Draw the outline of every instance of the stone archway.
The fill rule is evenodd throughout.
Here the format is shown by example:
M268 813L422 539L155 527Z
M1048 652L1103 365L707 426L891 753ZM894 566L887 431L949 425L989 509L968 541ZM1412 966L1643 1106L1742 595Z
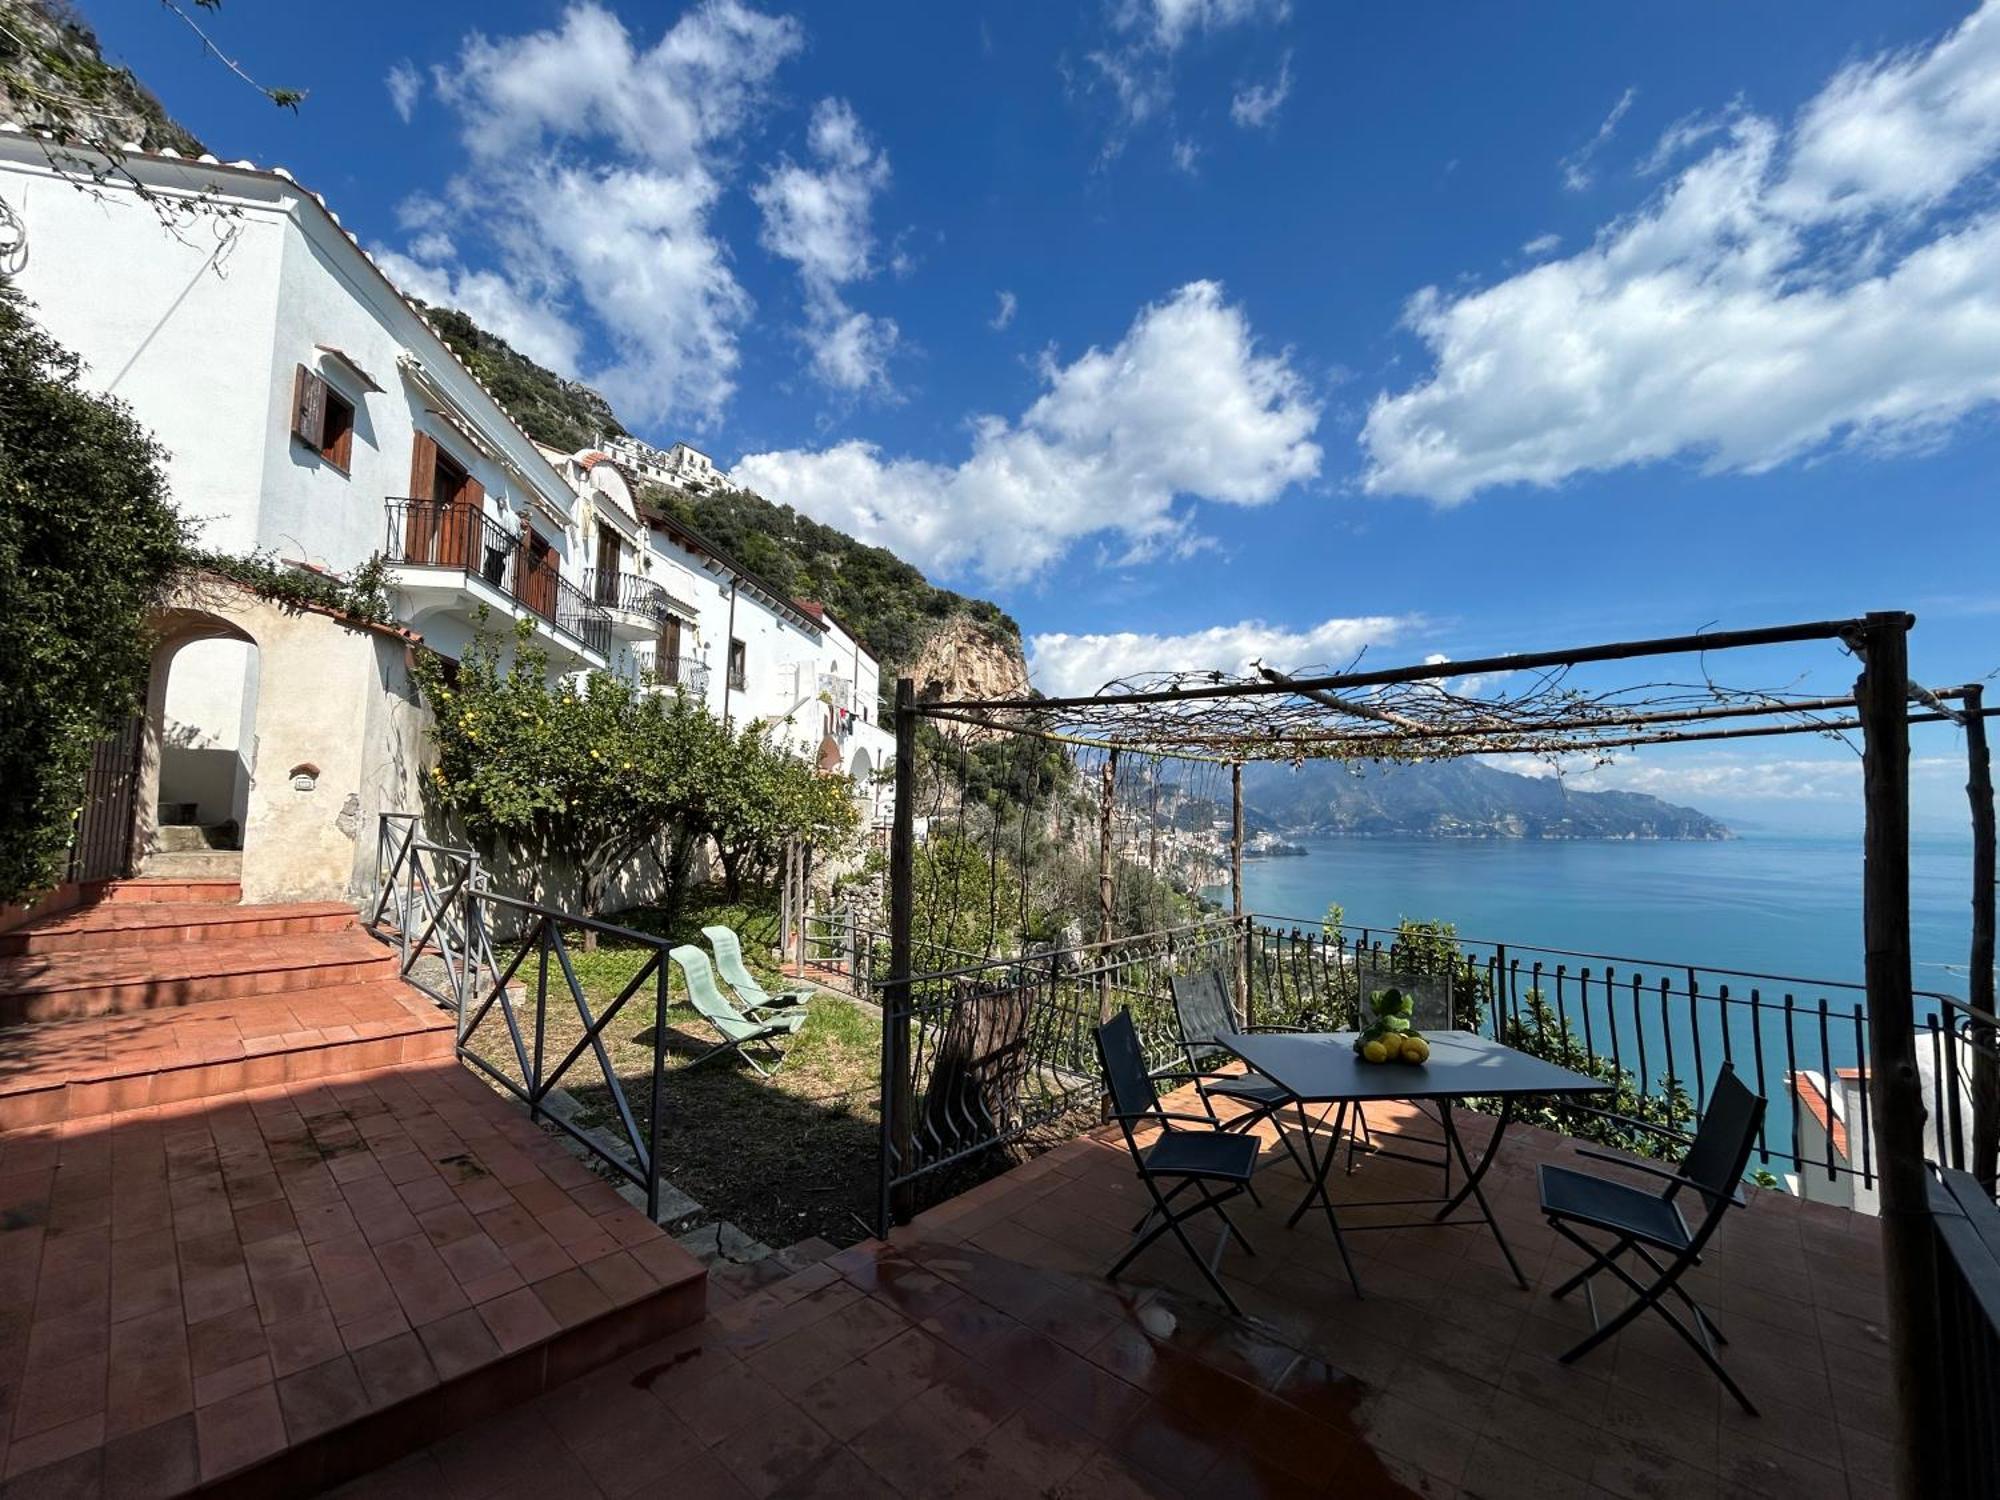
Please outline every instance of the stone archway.
M259 641L238 621L204 608L174 607L159 612L148 625L155 637L139 740L131 849L131 866L142 875L178 875L188 878L230 878L239 873L257 757L257 720L263 662Z

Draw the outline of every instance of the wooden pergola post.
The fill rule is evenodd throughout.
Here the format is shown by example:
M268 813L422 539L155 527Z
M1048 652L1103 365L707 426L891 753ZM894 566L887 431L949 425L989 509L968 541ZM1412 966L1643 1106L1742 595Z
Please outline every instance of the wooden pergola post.
M1231 768L1232 829L1230 860L1231 906L1234 932L1233 985L1235 1008L1239 1024L1250 1025L1248 982L1249 954L1249 934L1244 918L1242 859L1243 855L1244 811L1241 762L1233 762Z
M1108 752L1100 772L1100 832L1098 856L1098 906L1099 1024L1109 1022L1112 1014L1112 990L1108 947L1113 935L1113 903L1114 889L1112 857L1117 768L1120 752L1114 748Z
M1924 1149L1924 1112L1915 1025L1909 914L1909 685L1907 632L1914 621L1904 613L1870 613L1854 643L1865 662L1855 693L1864 741L1864 932L1870 1054L1868 1068L1880 1189L1880 1213L1889 1314L1890 1354L1897 1403L1899 1487L1906 1500L1943 1494L1942 1369L1938 1354L1936 1262Z
M889 855L890 971L882 993L882 1075L879 1105L883 1124L883 1158L881 1166L878 1233L885 1234L894 1217L906 1214L914 1195L891 1192L891 1177L908 1166L913 1138L913 1088L910 1076L914 892L914 808L916 800L916 739L918 724L913 680L904 676L897 681L894 710L894 803Z
M1975 682L1964 687L1962 703L1968 762L1967 790L1973 839L1970 968L1967 999L1973 1009L1985 1016L1995 1015L1996 819L1990 755L1983 711L1983 687ZM1994 1053L2000 1041L1992 1027L1975 1020L1972 1031L1972 1172L1990 1195L2000 1174L2000 1061Z

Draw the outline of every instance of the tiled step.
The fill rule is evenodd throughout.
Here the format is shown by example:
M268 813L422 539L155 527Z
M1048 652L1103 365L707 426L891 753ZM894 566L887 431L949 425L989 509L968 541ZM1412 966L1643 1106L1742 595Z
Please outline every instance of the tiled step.
M312 1495L609 1364L704 1318L706 1278L701 1266L511 1103L452 1061L411 1064L0 1136L0 1222L39 1227L0 1238L0 1267L14 1339L0 1340L0 1454L5 1494ZM568 1494L577 1486L528 1466L515 1475L527 1493Z
M190 880L209 879L239 879L242 863L241 851L202 850L186 852L150 852L141 859L140 873L145 878Z
M206 1001L346 985L393 975L395 954L357 930L342 932L169 944L146 947L32 954L0 959L0 1026L84 1016L121 1014Z
M355 926L354 907L338 901L245 906L196 901L147 903L115 902L83 907L0 936L0 956L128 948L345 931Z
M225 826L161 825L154 831L153 844L155 851L163 853L201 852L215 850L240 852L240 845L229 841L238 837L234 830Z
M232 904L241 901L241 882L232 878L137 878L110 882L105 887L101 899L108 903L205 903Z
M18 1027L0 1034L0 1131L224 1095L252 1087L292 1083L379 1066L446 1057L453 1053L454 1020L418 991L397 979L197 1004L140 1014L79 1018Z

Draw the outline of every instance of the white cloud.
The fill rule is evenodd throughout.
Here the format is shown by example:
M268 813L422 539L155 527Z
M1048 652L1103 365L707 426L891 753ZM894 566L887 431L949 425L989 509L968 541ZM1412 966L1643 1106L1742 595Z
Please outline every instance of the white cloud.
M1284 21L1289 15L1289 0L1113 0L1109 7L1109 34L1103 45L1086 54L1099 84L1108 89L1115 104L1115 122L1102 154L1106 159L1118 154L1131 130L1168 110L1174 96L1176 55L1191 38L1249 24Z
M1250 620L1177 635L1126 632L1097 634L1046 633L1029 638L1028 647L1032 681L1043 693L1055 696L1090 694L1111 681L1153 672L1215 670L1234 676L1247 673L1253 660L1289 673L1310 667L1342 667L1365 648L1387 644L1418 622L1412 617L1376 616L1332 619L1299 631Z
M1236 505L1259 505L1318 473L1322 450L1312 440L1320 408L1284 354L1260 353L1246 317L1213 282L1196 282L1142 310L1122 339L1109 349L1092 348L1068 364L1043 357L1044 392L1017 420L987 414L972 420L972 452L955 466L884 454L872 444L852 440L827 449L756 453L731 466L738 481L943 574L976 572L994 581L1023 580L1049 565L1085 536L1113 532L1127 544L1127 557L1186 543L1190 523L1173 508L1183 495Z
M995 314L989 321L989 326L995 330L1003 330L1011 324L1017 312L1018 300L1015 293L1009 290L1002 290L997 293L997 306Z
M1637 87L1627 87L1591 138L1583 145L1560 161L1559 166L1565 187L1572 192L1586 191L1596 179L1592 161L1614 136L1619 125L1637 97Z
M1566 783L1579 790L1623 790L1650 794L1671 801L1689 803L1841 803L1859 807L1861 764L1860 756L1839 751L1822 757L1760 756L1753 752L1704 752L1658 748L1648 751L1624 751L1608 763L1596 764L1586 757L1558 758L1554 764L1546 757L1490 756L1480 758L1502 769L1533 776L1563 775ZM1960 758L1913 756L1911 770L1918 778L1963 775L1964 765Z
M1174 141L1171 150L1171 159L1175 168L1185 174L1192 176L1197 174L1201 147L1190 138L1179 138Z
M774 71L803 45L799 25L729 0L707 0L687 11L649 46L636 41L619 19L595 0L578 0L548 29L500 39L470 34L454 66L432 70L436 91L457 117L466 160L447 188L458 255L438 256L439 241L423 237L382 258L391 275L416 294L462 307L524 350L540 350L559 371L597 383L631 418L712 421L734 391L738 331L751 308L711 224L737 137L753 123ZM587 365L575 320L581 311L593 316L612 352L607 361Z
M1237 125L1246 128L1260 128L1272 123L1291 92L1291 54L1289 50L1283 57L1278 77L1267 84L1257 84L1238 89L1231 101L1231 117Z
M411 121L423 87L422 76L409 60L400 60L392 66L384 79L393 107L401 120L406 124Z
M1556 250L1561 245L1561 236L1551 232L1537 236L1524 243L1521 248L1523 254L1532 258L1539 258Z
M808 322L800 334L812 352L813 373L825 383L844 392L888 385L887 363L900 335L895 322L851 310L841 289L875 274L872 201L890 182L888 157L873 145L848 103L828 97L816 106L807 133L812 166L784 160L773 167L752 194L762 216L761 240L766 250L797 265L805 293Z
M1868 449L1937 441L1965 414L2000 398L2000 204L1989 169L2000 154L2000 10L1989 4L1931 47L1883 55L1845 68L1786 127L1739 109L1707 138L1683 122L1668 132L1681 142L1715 141L1642 209L1607 225L1588 248L1463 296L1428 287L1411 300L1406 321L1429 350L1435 368L1419 385L1374 401L1363 432L1367 488L1456 503L1491 485L1553 485L1574 474L1692 455L1711 472L1758 472L1838 443Z

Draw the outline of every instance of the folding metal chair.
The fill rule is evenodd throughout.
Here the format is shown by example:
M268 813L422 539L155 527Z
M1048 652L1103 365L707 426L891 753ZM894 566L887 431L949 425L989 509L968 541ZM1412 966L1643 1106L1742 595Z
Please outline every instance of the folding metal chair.
M1603 1177L1545 1163L1539 1169L1542 1208L1552 1227L1591 1256L1590 1262L1551 1293L1560 1299L1579 1286L1585 1287L1595 1331L1560 1357L1567 1364L1590 1351L1650 1309L1660 1314L1698 1354L1749 1415L1758 1415L1755 1407L1723 1367L1715 1348L1728 1342L1714 1322L1679 1283L1685 1272L1696 1264L1731 1206L1745 1206L1739 1186L1764 1116L1767 1100L1749 1090L1725 1063L1711 1093L1707 1111L1684 1159L1671 1169L1583 1148L1577 1154L1667 1181L1659 1194ZM1615 1276L1633 1295L1633 1300L1609 1321L1600 1318L1591 1282L1603 1272ZM1701 1197L1706 1208L1699 1226L1690 1231L1678 1196L1684 1188ZM1655 1278L1645 1284L1618 1262L1629 1253L1644 1262ZM1692 1317L1692 1327L1664 1300L1670 1293ZM1578 1229L1611 1235L1609 1244L1592 1244Z
M669 949L669 957L682 972L691 1005L724 1040L691 1060L688 1067L734 1052L760 1074L767 1076L783 1063L783 1054L777 1040L795 1035L807 1017L804 1009L795 1009L769 1017L747 1018L725 999L718 988L706 954L691 945L679 945ZM762 1045L773 1057L772 1068L767 1068L746 1049L752 1044Z
M1215 1269L1232 1234L1252 1256L1256 1252L1222 1207L1230 1198L1250 1191L1260 1147L1254 1138L1228 1132L1206 1117L1163 1110L1128 1010L1122 1010L1094 1033L1104 1081L1138 1174L1154 1204L1134 1228L1134 1241L1106 1275L1113 1281L1141 1252L1166 1233L1174 1235L1229 1310L1240 1317L1241 1311ZM1197 1214L1213 1211L1223 1225L1213 1258L1202 1257L1182 1226ZM1157 1123L1162 1133L1143 1150L1137 1138L1138 1129ZM1173 1203L1191 1188L1199 1191L1199 1200L1176 1210ZM1177 1183L1163 1193L1161 1180Z
M716 971L735 994L747 1016L756 1020L761 1013L788 1010L805 1004L813 992L804 988L773 995L766 990L745 963L739 936L734 930L724 925L709 925L700 929L713 950Z
M1223 1046L1225 1039L1248 1031L1298 1031L1293 1027L1239 1027L1227 994L1223 971L1213 969L1169 978L1187 1067L1171 1076L1192 1080L1208 1117L1227 1131L1247 1131L1268 1118L1277 1126L1280 1143L1309 1182L1313 1175L1284 1131L1279 1114L1293 1102L1288 1090L1256 1074L1219 1073L1207 1066L1210 1057ZM1244 1107L1244 1112L1224 1122L1214 1109L1213 1098L1223 1098Z

